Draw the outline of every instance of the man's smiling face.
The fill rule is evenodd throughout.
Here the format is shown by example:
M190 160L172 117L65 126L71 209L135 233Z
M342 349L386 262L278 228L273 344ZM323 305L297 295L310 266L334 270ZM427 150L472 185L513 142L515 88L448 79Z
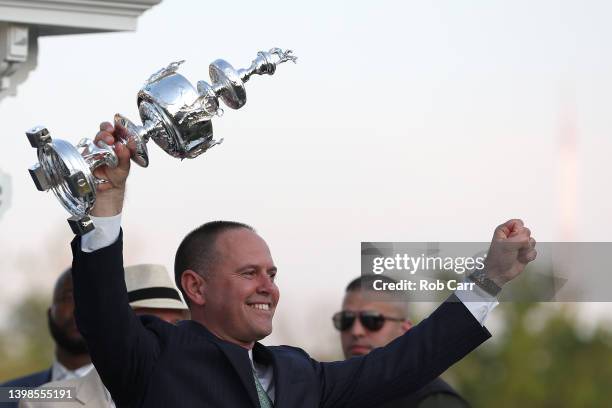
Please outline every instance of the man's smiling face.
M274 281L276 270L268 247L264 240L254 232L244 228L226 230L218 236L215 243L215 256L210 272L205 279L204 295L205 299L204 309L206 317L206 327L217 336L228 341L251 347L254 342L262 339L272 333L272 320L279 298L279 290Z

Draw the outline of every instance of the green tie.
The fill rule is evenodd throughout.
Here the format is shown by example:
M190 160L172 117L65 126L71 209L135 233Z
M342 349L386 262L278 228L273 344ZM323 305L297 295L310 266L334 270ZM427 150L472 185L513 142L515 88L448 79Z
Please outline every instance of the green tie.
M254 370L253 371L253 375L260 405L261 408L273 408L273 405L267 393L263 388L263 387L259 381L256 374Z

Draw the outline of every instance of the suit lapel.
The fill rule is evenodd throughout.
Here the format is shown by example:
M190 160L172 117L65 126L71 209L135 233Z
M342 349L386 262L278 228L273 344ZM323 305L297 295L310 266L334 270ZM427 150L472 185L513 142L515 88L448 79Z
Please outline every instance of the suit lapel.
M239 377L242 384L245 388L253 406L257 408L260 408L258 396L253 377L253 369L249 358L247 349L232 343L227 342L220 339L213 334L204 326L192 320L181 322L177 325L186 327L190 330L206 338L221 350L227 358Z
M260 408L257 392L254 381L253 375L253 371L249 357L246 349L237 345L220 340L215 342L217 345L224 353L237 373L242 383L246 389L253 406Z
M275 395L274 407L288 407L287 392L285 391L289 389L288 382L290 377L286 371L281 369L281 368L277 358L267 347L259 343L255 343L253 350L253 356L255 361L256 361L273 367L274 389L274 397Z

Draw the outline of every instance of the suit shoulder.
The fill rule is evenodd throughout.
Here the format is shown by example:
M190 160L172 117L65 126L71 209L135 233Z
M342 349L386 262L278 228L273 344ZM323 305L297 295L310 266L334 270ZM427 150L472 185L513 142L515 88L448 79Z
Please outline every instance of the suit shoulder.
M183 350L185 346L210 347L215 347L213 343L208 336L202 334L198 324L188 320L182 321L177 324L169 323L153 315L143 315L139 317L145 329L155 336L162 352L169 350ZM202 341L203 339L209 341Z
M154 333L158 338L163 339L177 334L177 329L176 325L167 322L163 320L156 316L150 315L140 315L139 318L145 328L150 331Z
M269 346L267 347L270 351L276 355L281 355L287 357L293 356L297 358L304 358L311 359L308 353L302 349L298 347L291 346L285 345L281 345L277 346Z
M312 381L317 379L316 373L320 368L317 361L314 360L307 352L300 348L291 346L281 345L283 346L278 346L268 347L277 362L289 376L291 382L308 381Z
M158 317L157 316L145 314L145 315L138 316L142 323L146 328L153 329L163 330L167 329L168 330L175 326L170 323L166 322Z
M20 387L37 387L48 382L51 377L51 368L44 370L10 380L6 382L0 384L0 386L7 387L15 386Z
M294 368L298 368L303 369L307 367L312 367L317 363L307 352L300 348L286 345L282 345L280 346L273 346L268 348L273 354L276 358L286 363L290 363Z

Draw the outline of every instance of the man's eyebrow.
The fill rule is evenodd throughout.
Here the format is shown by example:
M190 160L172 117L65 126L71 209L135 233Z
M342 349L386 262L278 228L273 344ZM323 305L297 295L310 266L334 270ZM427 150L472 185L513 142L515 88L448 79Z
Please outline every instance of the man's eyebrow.
M239 271L241 271L249 269L256 269L257 267L257 265L253 264L247 264L242 266L237 269Z
M259 265L253 264L248 264L239 268L238 271L239 272L250 269L259 269L260 267ZM266 269L266 272L277 272L277 270L278 270L276 266L269 267L271 268Z

